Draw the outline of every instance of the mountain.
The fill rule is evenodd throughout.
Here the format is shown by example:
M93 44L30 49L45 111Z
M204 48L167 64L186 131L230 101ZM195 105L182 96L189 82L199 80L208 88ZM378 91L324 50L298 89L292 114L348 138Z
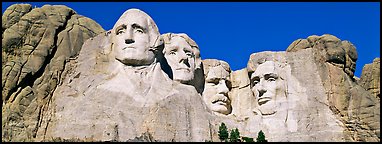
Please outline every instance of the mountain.
M365 65L360 79L354 76L355 66L358 57L356 47L350 42L329 34L320 36L314 35L294 41L286 50L277 52L267 51L251 54L246 67L233 72L225 61L199 57L203 52L187 34L160 34L159 29L149 15L138 9L130 9L123 13L112 30L104 30L97 22L78 14L71 8L61 5L45 5L40 8L33 8L28 4L16 4L7 8L2 17L2 141L138 141L219 141L219 126L223 121L229 129L238 128L242 136L255 137L261 129L268 141L302 141L306 142L325 141L364 141L380 142L380 61L377 57L372 64ZM129 48L123 44L138 43L132 49L147 48L146 54L133 60L122 57L128 54ZM175 67L178 63L194 68L180 74ZM192 73L193 79L185 82L176 78ZM183 48L185 54L173 56L175 52L184 52L178 48ZM138 61L144 57L149 61ZM173 63L177 57L182 60ZM137 41L149 40L142 43ZM141 53L134 53L133 57Z

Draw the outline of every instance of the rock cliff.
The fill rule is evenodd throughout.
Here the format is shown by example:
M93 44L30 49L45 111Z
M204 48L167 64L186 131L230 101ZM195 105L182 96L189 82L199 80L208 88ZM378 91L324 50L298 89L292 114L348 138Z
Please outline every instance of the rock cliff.
M2 137L3 141L21 141L30 140L35 137L38 129L41 129L41 119L46 108L49 104L54 91L64 77L62 72L66 63L71 59L77 56L81 49L84 41L101 33L104 31L101 26L89 18L79 15L73 10L65 6L59 5L54 6L46 5L40 8L33 8L28 4L16 4L7 8L2 17L2 115Z
M380 100L380 58L375 58L372 63L368 64L366 64L363 68L360 80L359 79L359 84L368 91Z

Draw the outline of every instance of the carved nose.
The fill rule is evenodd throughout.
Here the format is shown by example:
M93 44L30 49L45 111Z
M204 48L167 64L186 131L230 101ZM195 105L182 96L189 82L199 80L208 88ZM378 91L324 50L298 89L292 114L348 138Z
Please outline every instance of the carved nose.
M132 39L125 39L125 43L128 44L129 44L136 42Z
M264 93L266 93L266 90L264 89L258 89L259 96L258 94L258 96L259 98L263 96Z
M182 62L182 61L187 59L187 55L183 52L179 52L179 54L178 54L180 58L180 62Z
M186 65L188 67L190 67L190 65L187 58L186 59L182 59L181 62L182 63Z
M222 82L219 82L218 90L219 94L223 94L226 95L229 91L228 87L226 86L225 81L220 81Z
M262 97L264 93L266 93L267 90L265 88L262 81L260 81L258 85L257 89L259 96L258 94L258 98Z
M182 52L180 52L179 55L180 58L179 63L183 63L184 64L188 67L190 67L190 65L188 61L188 58L186 54Z

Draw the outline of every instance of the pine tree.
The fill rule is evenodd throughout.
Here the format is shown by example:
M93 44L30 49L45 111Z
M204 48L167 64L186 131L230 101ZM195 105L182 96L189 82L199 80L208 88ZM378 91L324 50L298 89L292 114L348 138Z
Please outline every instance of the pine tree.
M258 136L256 140L258 141L256 142L267 142L267 139L266 141L265 136L263 132L262 131L261 129L258 134Z
M233 130L231 130L229 140L230 138L230 142L241 142L240 137L240 133L237 128Z
M227 128L225 124L226 123L221 123L221 125L220 125L218 133L219 133L218 136L219 134L219 138L221 141L225 141L226 142L228 138L228 133Z

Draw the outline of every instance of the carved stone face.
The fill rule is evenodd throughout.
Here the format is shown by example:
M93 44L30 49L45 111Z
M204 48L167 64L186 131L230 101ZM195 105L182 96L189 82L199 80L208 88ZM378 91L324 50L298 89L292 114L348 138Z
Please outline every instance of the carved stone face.
M229 77L229 72L227 72L220 64L219 66L213 67L210 68L206 78L205 81L205 86L202 96L203 94L203 99L204 101L210 109L214 112L220 113L225 115L231 113L231 103L228 97L228 93L231 86L230 84Z
M113 38L115 57L117 60L127 65L134 65L132 66L141 65L148 65L154 62L155 58L154 52L150 50L150 33L151 31L149 25L149 16L144 13L137 10L132 10L127 12L118 20L113 29L114 36Z
M277 108L278 102L277 104L278 97L280 97L285 94L285 91L284 82L279 75L278 69L276 65L273 61L267 61L264 63L259 65L255 72L251 74L251 89L255 96L256 97L256 101L259 107L260 112L264 115L269 115L273 114L277 112Z
M195 60L195 54L193 48L189 45L185 39L179 36L172 37L170 43L166 44L165 47L165 53L164 55L167 60L168 63L172 70L173 75L173 79L182 83L188 83L194 79L194 74L196 65Z

